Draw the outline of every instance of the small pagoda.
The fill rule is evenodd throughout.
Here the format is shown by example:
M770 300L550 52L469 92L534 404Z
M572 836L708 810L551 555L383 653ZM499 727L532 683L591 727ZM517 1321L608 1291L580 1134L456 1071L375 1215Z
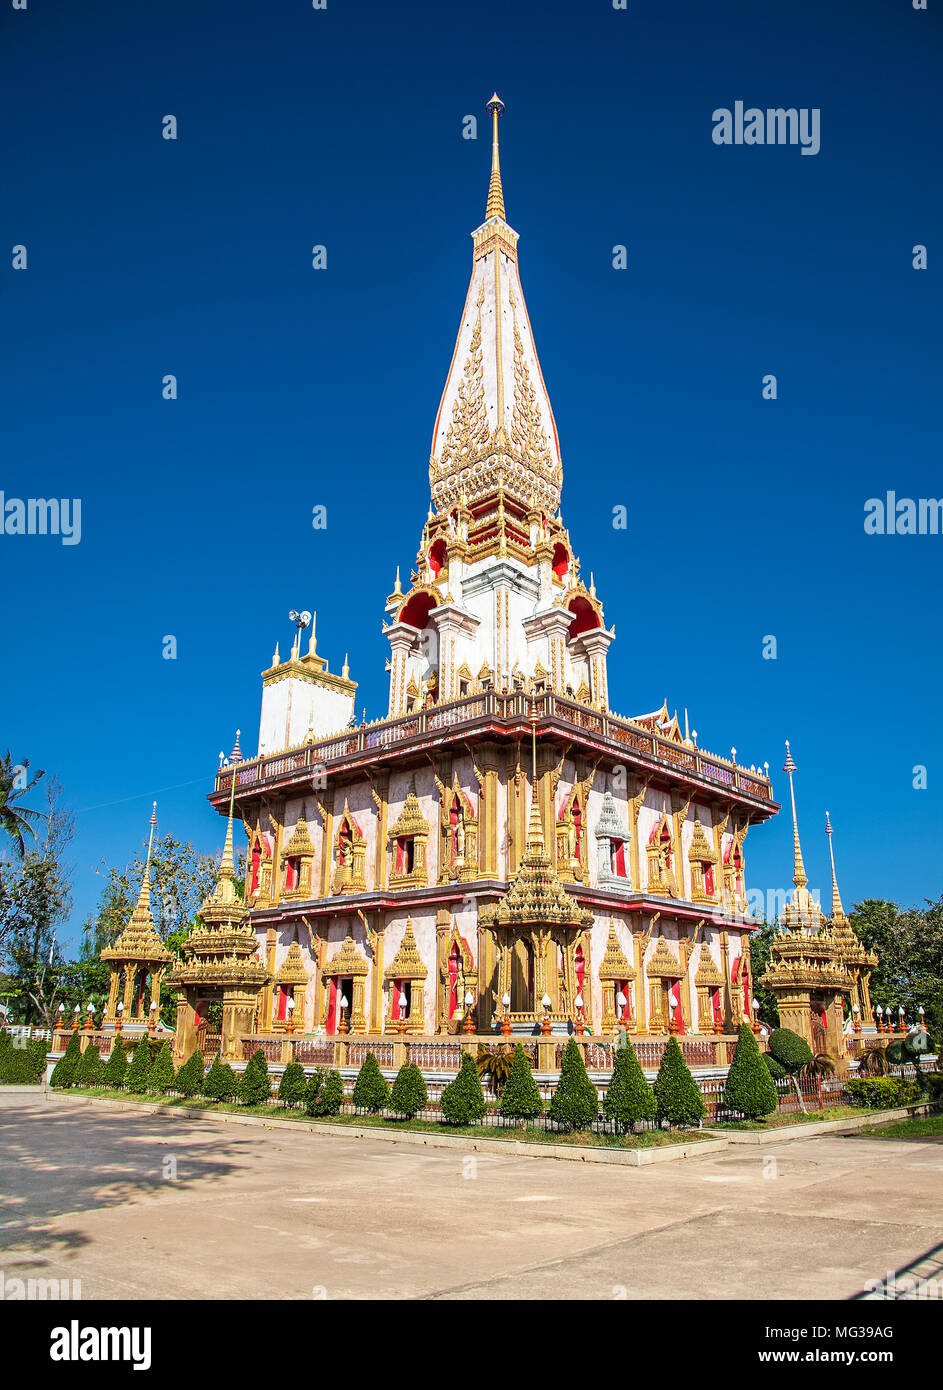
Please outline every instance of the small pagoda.
M144 1027L149 1023L156 1023L159 1010L162 974L174 957L163 943L156 928L150 904L150 864L156 818L156 801L152 811L146 860L138 899L128 924L112 945L101 950L101 959L108 964L110 973L109 994L103 1022L105 1030L113 1029L117 1024Z
M808 889L798 831L793 776L796 769L787 740L784 770L789 776L794 835L794 892L783 913L783 929L772 938L769 967L761 982L775 995L781 1025L804 1037L814 1053L826 1053L841 1062L846 1056L844 1021L846 996L854 996L855 980L847 967L850 960L848 934L858 942L849 924L827 920Z
M174 1046L175 1059L186 1060L196 1050L204 1050L209 1006L219 1001L222 1006L220 1054L224 1059L242 1059L241 1037L257 1031L262 991L274 978L259 959L259 943L249 921L249 909L236 893L233 853L233 809L231 796L226 836L217 880L213 893L200 908L198 924L186 939L166 981L177 990L177 1025Z

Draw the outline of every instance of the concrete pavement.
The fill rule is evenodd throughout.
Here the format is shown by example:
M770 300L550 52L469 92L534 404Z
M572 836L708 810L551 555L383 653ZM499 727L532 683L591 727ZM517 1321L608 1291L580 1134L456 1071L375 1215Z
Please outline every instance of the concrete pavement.
M0 1235L0 1267L6 1278L80 1279L83 1298L295 1299L736 1298L844 1299L943 1241L943 1144L832 1136L775 1144L643 1168L625 1168L395 1146L381 1141L227 1125L164 1114L148 1115L0 1090L0 1184L4 1222Z

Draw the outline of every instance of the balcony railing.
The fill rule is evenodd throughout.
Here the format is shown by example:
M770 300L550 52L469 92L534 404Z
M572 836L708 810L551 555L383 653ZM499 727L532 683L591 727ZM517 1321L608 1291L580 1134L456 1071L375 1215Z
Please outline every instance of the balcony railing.
M637 722L599 711L548 691L533 696L520 691L507 695L489 691L407 715L376 721L301 747L220 770L216 778L216 792L229 791L234 770L237 791L259 786L392 746L423 739L451 728L471 732L478 724L503 725L510 730L536 717L539 722L556 722L613 745L631 750L637 757L767 802L772 800L771 784L763 775L718 756L665 739Z

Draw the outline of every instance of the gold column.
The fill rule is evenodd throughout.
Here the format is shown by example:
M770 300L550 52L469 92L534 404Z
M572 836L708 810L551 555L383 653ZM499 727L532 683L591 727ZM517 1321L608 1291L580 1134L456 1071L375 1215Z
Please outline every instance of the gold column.
M644 936L640 925L633 932L633 939L635 948L637 976L634 984L636 1008L636 1023L635 1032L644 1035L648 1033L647 1018L648 1018L647 979L644 962L644 958L648 943Z
M333 842L333 831L335 792L333 787L326 791L323 802L318 804L322 815L322 844L320 897L327 897L330 892L330 885Z

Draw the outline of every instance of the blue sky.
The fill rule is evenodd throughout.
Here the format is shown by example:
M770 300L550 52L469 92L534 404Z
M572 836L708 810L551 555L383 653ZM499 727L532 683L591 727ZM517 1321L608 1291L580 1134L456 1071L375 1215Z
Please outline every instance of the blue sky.
M495 87L503 97L502 162L508 219L519 232L523 284L564 451L563 519L616 627L609 686L618 713L687 706L703 747L771 767L783 800L783 738L792 739L805 859L812 886L828 892L824 812L830 810L845 903L870 895L912 902L940 895L941 780L939 594L943 536L865 536L864 503L871 496L940 497L940 7L915 12L909 2L675 3L427 5L180 0L42 7L0 10L0 101L7 158L0 241L2 491L9 497L81 497L82 543L0 534L4 603L0 745L60 776L77 817L74 931L99 895L98 860L124 862L144 836L155 795L162 829L215 851L223 829L204 796L238 725L254 749L263 666L290 641L289 608L317 609L319 649L338 670L346 650L370 718L386 711L382 606L398 562L408 574L427 508L429 440L470 273L470 233L483 217L490 161L484 105ZM736 103L820 109L821 150L714 145L711 112ZM748 838L748 883L765 890L789 884L791 828L784 815ZM27 245L28 270L13 270L9 247ZM628 530L611 529L612 506L629 507ZM162 400L164 374L178 376L179 400ZM915 244L929 245L929 269L911 268ZM465 115L479 116L479 140L461 138ZM778 400L761 399L764 374L777 375ZM312 245L327 246L327 270L311 269ZM313 505L328 507L327 530L310 527ZM164 115L177 116L178 140L161 138ZM628 270L611 268L617 244L628 246ZM761 658L765 635L777 636L778 659ZM178 659L162 659L164 635L177 637ZM927 766L927 789L913 788L914 765Z

